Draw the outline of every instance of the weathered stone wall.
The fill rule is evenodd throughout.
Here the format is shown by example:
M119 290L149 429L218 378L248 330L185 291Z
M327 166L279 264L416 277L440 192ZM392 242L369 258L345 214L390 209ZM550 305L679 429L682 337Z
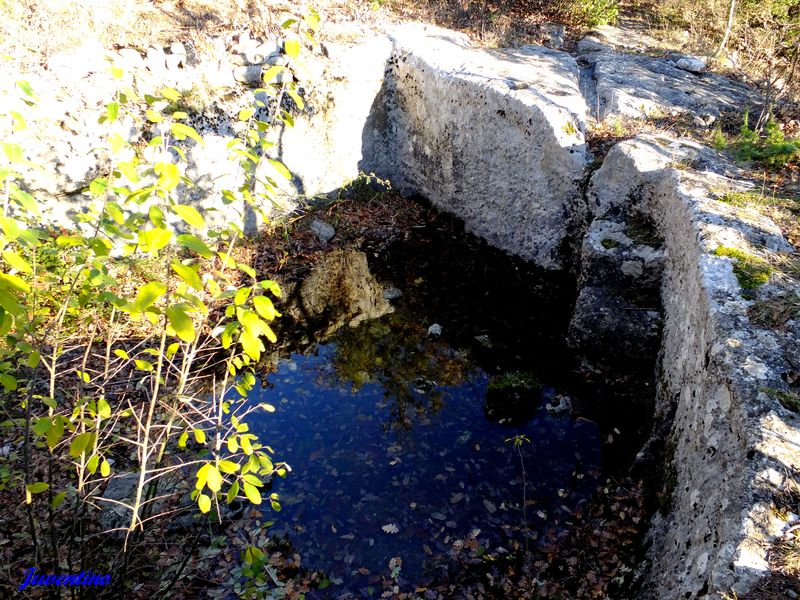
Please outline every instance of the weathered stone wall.
M367 133L373 151L363 168L389 178L403 193L420 193L438 207L463 219L467 228L495 246L549 268L564 267L561 249L567 234L567 217L579 194L578 185L585 162L584 134L586 106L578 88L578 69L574 59L567 54L529 45L513 51L494 51L472 47L466 36L420 26L406 26L392 33L394 48L387 75L380 117L371 123L386 125Z
M525 47L512 51L492 51L473 47L466 36L431 27L406 25L364 44L329 44L323 87L311 95L312 116L298 119L296 128L282 131L281 157L296 177L296 188L307 196L336 190L362 172L373 172L404 194L422 194L440 208L463 219L468 229L500 248L548 268L563 268L562 246L567 236L567 217L579 193L578 186L586 160L584 137L586 106L578 87L578 66L570 55L538 47Z
M792 348L797 349L797 335L789 330L779 332L756 328L748 319L747 310L753 301L744 299L729 259L712 254L719 245L789 250L774 224L754 218L748 222L737 210L714 199L714 190L736 189L738 183L722 174L734 169L709 150L670 139L643 136L615 147L593 179L598 207L605 198L627 198L635 208L651 216L664 240L666 256L662 286L664 325L661 353L657 418L669 420L674 412L669 446L675 454L663 457L676 477L668 483L671 500L669 513L657 515L651 530L648 577L641 598L719 598L721 592L744 592L767 571L767 548L785 525L773 509L785 477L798 472L797 455L800 437L797 417L762 390L787 386L780 375L790 370ZM682 162L695 165L701 172L673 168ZM769 284L790 291L793 285L786 281Z

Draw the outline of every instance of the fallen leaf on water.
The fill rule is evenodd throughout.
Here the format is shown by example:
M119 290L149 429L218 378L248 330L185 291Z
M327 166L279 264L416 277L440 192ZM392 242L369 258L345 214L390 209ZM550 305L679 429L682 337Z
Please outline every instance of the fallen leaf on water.
M382 526L382 529L385 533L390 534L396 534L400 531L396 524L392 523Z
M491 515L492 514L497 511L496 505L491 502L491 501L484 499L483 502L484 505Z

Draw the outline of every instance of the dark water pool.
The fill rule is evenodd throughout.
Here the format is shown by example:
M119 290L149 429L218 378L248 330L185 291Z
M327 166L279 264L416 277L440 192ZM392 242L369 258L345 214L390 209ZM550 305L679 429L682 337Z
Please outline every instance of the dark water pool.
M399 582L411 585L424 580L455 545L469 543L480 548L510 547L527 530L531 541L550 535L595 491L600 461L600 435L593 421L549 412L545 404L558 404L557 392L544 381L542 404L531 421L511 428L486 419L483 404L490 377L471 359L471 353L427 336L427 324L397 314L341 331L330 340L280 359L264 385L253 393L253 400L273 403L277 412L251 417L251 427L293 470L285 480L277 480L272 488L281 496L282 512L265 514L274 523L271 533L287 536L307 567L325 571L337 590L362 594L373 575L394 573Z

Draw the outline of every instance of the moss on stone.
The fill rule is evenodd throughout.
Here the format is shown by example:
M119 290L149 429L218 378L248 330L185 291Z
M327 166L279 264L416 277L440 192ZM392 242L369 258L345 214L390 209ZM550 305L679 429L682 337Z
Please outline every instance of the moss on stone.
M488 385L488 390L505 390L521 388L531 390L541 388L540 384L536 378L531 373L514 371L505 373L492 378Z
M724 203L739 207L749 206L755 204L763 202L763 197L761 194L753 192L728 192L716 200Z
M620 246L620 242L616 240L611 239L607 238L602 240L601 243L602 246L607 249L611 249L616 248Z
M636 245L645 245L654 248L660 248L663 243L663 239L659 236L654 223L649 219L641 215L633 215L628 219L626 228L624 232L626 236L632 240Z
M772 266L763 259L755 255L739 249L730 247L721 246L714 252L718 256L722 256L734 259L733 266L733 270L741 287L747 290L753 290L767 283L771 274L774 270Z
M787 409L793 412L800 413L800 394L793 392L770 388L763 388L762 391L766 392L775 398Z

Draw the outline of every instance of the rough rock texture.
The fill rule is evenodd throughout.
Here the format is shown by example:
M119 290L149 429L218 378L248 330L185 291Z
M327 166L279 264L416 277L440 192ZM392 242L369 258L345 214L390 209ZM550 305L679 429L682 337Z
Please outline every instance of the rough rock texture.
M797 473L800 420L764 390L788 388L781 376L791 370L797 341L789 328L778 332L754 327L746 311L754 302L743 297L729 259L712 254L719 244L786 252L789 248L774 225L760 220L745 221L730 207L714 199L715 190L733 189L742 184L726 176L734 170L713 152L696 145L660 137L642 136L614 147L592 181L592 214L601 216L619 209L625 203L651 218L663 239L666 254L662 287L664 318L657 417L672 426L668 447L675 449L673 455L665 457L675 479L666 483L672 496L670 512L656 517L650 533L649 567L641 598L718 598L721 592L743 594L767 569L767 548L785 525L771 509L788 473ZM777 281L770 284L791 292L791 283ZM693 169L674 169L677 164L693 164Z
M578 89L578 66L568 54L528 45L514 51L494 51L472 47L465 36L437 29L406 25L393 33L395 47L381 101L382 106L371 122L373 137L365 145L372 149L363 169L390 179L401 192L422 194L440 208L463 218L468 229L500 248L552 269L562 266L560 247L566 237L566 213L578 194L578 183L585 161L585 105Z
M383 290L370 272L365 254L359 251L338 249L328 254L317 264L298 290L298 307L294 310L294 317L314 327L323 327L323 335L333 332L346 323L354 327L365 320L378 318L395 310L383 296Z
M591 114L601 120L613 115L632 118L681 113L689 111L695 116L716 118L726 111L741 112L746 105L754 108L760 105L760 97L750 87L719 75L701 72L700 61L683 56L674 56L675 61L668 58L656 58L642 54L628 54L615 51L598 40L590 38L579 43L579 61L585 71L582 88L586 94Z
M307 197L333 192L357 178L367 157L363 141L364 131L384 82L385 69L392 51L392 43L387 37L378 36L373 39L356 43L326 43L328 58L318 57L310 65L319 75L306 100L309 110L300 118L295 119L295 127L281 129L278 138L278 155L294 176L293 186L287 191Z
M295 177L294 190L306 196L333 192L362 172L373 172L404 193L426 195L435 205L464 219L468 228L494 245L551 269L562 266L560 248L566 236L566 213L578 194L578 184L585 161L585 104L578 88L577 63L567 54L529 45L514 51L490 51L473 47L465 36L437 28L413 24L398 27L387 36L353 44L325 44L329 58L320 62L324 85L309 97L310 115L296 120L296 127L280 132L280 156Z

